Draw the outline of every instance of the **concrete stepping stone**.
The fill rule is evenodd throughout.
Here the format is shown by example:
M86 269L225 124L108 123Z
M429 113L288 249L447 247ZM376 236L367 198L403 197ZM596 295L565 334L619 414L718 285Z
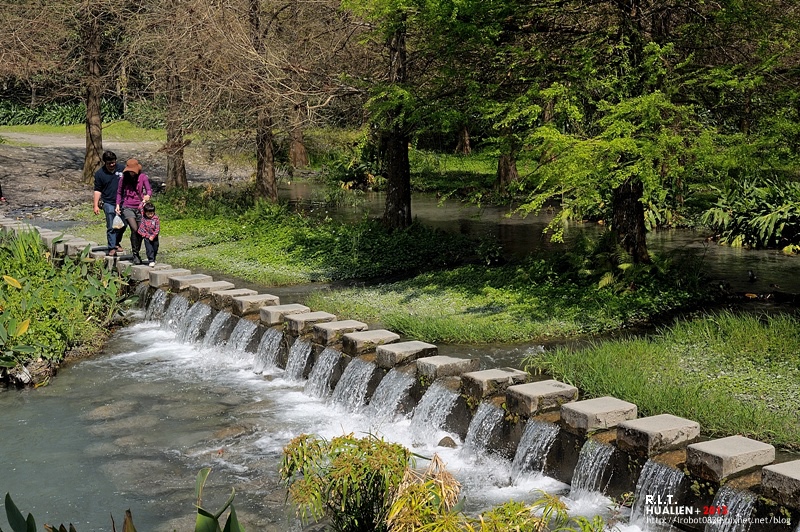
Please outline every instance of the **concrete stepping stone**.
M86 240L80 239L73 239L65 242L65 254L70 257L75 257L81 254L87 247L96 246L96 244Z
M243 288L227 287L229 288L213 289L210 291L211 299L211 306L218 310L223 310L232 306L233 301L233 297L249 295L254 295L258 293L257 291L251 289Z
M344 334L360 331L364 331L368 328L368 324L355 320L341 320L316 324L313 326L312 331L313 342L325 346L333 345L341 342Z
M399 365L412 362L420 358L438 355L438 346L419 341L409 341L377 346L376 351L376 365L387 370Z
M261 307L259 312L260 316L260 321L269 327L283 324L286 316L293 314L308 313L310 312L310 308L304 305L298 304L284 304L282 305L278 305Z
M232 298L231 312L235 315L242 316L259 313L261 308L265 306L271 306L280 304L280 297L269 294L256 294L252 295L236 296Z
M187 274L189 275L177 276L173 276L169 278L169 287L172 292L179 293L196 284L211 282L213 281L213 277L205 274Z
M480 369L480 359L469 359L440 355L429 356L416 360L417 374L432 381L440 377L457 376L470 372L476 371Z
M509 386L506 392L506 402L509 412L525 417L529 417L539 413L559 409L563 404L578 400L578 388L553 379Z
M349 333L345 334L342 339L342 352L350 356L355 357L374 352L378 346L395 342L400 339L400 335L391 331L384 329L376 329Z
M661 414L622 422L617 426L616 441L618 447L623 450L637 455L649 457L664 452L680 448L692 443L700 436L700 424L694 421L669 414Z
M315 324L336 321L337 317L327 312L317 311L316 312L298 313L285 315L284 322L287 333L294 336L299 336L311 332Z
M525 383L530 380L530 376L527 372L512 368L505 367L503 368L496 368L472 372L463 374L461 378L461 387L464 394L468 396L479 400L496 394L505 392L509 386Z
M63 240L63 233L51 232L53 233L41 233L40 238L47 248L52 250L54 243L58 240Z
M150 276L149 280L150 286L159 288L168 286L170 277L190 275L191 271L187 269L176 268L174 269L154 270L150 272Z
M140 282L149 281L151 271L161 269L161 270L172 269L171 265L159 263L152 267L147 264L135 265L128 261L120 261L123 262L128 262L131 267L130 274L131 279Z
M762 492L764 496L786 506L796 509L800 509L800 460L796 460L770 465L762 468L762 475L761 480Z
M210 281L208 282L199 283L189 286L188 291L189 297L194 300L198 300L208 296L213 292L223 290L235 288L235 285L228 281Z
M737 435L689 445L687 449L686 465L692 474L706 480L718 482L735 475L747 472L760 466L771 464L775 458L775 449L772 445Z
M616 427L620 422L636 419L638 411L637 405L612 397L608 396L564 404L561 408L561 418L568 430L582 436L591 431Z

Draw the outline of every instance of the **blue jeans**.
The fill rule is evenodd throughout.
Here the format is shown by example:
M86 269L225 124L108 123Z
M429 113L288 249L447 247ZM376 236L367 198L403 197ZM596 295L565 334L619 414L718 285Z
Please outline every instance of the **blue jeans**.
M107 242L109 248L113 248L120 244L125 230L125 226L120 229L114 229L112 226L114 218L116 214L114 204L103 202L103 210L105 215L107 228Z

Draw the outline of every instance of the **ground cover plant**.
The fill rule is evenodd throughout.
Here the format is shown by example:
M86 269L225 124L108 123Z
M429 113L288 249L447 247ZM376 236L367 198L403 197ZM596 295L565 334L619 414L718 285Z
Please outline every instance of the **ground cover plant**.
M31 233L23 233L17 236L7 234L0 236L0 337L0 367L7 369L2 374L2 381L35 360L48 367L60 362L68 350L82 343L102 336L117 306L117 300L122 288L122 281L100 265L83 260L85 255L74 261L67 258L59 267L52 262L38 235ZM21 374L30 379L30 373L23 370Z
M678 322L650 338L609 341L575 352L565 348L535 354L525 362L529 371L545 371L557 379L578 386L586 398L609 395L637 404L641 416L668 413L697 421L705 434L720 436L740 434L794 450L800 449L800 320L795 316L783 314L757 316L726 311Z

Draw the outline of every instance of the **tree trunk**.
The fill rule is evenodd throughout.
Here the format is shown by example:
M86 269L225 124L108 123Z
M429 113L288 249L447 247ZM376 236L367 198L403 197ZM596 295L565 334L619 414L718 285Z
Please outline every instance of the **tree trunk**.
M408 150L408 137L396 127L384 140L384 155L387 183L386 201L383 222L385 226L391 229L401 229L410 226L412 222L411 205L410 168Z
M516 158L511 154L501 154L498 161L497 176L496 186L499 191L503 191L507 190L508 185L518 180L519 176L516 164Z
M272 127L272 121L270 113L265 110L258 110L256 134L256 154L257 158L256 177L256 194L258 198L267 199L275 204L278 200L276 174L274 164L274 153Z
M184 155L184 149L186 145L181 117L181 81L173 65L167 77L168 110L166 124L166 132L167 140L165 148L167 159L167 167L166 186L168 190L176 188L188 189L188 183Z
M86 121L85 156L82 176L84 183L92 183L94 174L101 164L101 156L103 151L102 138L102 124L101 107L102 83L100 59L101 45L101 30L99 26L99 18L95 13L89 12L81 32L85 43L86 81Z
M650 257L647 249L644 213L644 207L642 203L643 193L643 184L638 180L629 179L612 191L612 230L616 237L617 242L629 254L634 263L650 263Z
M455 149L455 153L462 155L467 155L471 154L471 147L470 140L469 131L466 125L462 125L458 132L458 137L457 144Z
M401 114L401 110L397 109L387 115L387 129L383 135L384 161L383 165L387 181L387 192L383 222L385 226L391 229L401 229L410 226L412 222L411 205L410 167L408 151L409 138L404 124L398 123L398 118ZM390 60L389 81L393 83L401 84L406 81L406 35L404 15L401 15L401 21L389 40L389 56Z
M289 161L292 168L306 168L309 164L309 157L306 148L304 144L302 112L302 104L294 104L294 114L290 137Z

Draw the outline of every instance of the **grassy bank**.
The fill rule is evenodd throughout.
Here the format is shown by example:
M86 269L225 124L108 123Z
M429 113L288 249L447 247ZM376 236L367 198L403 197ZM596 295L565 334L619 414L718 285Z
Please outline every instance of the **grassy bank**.
M681 321L652 338L606 342L578 352L561 349L539 354L528 361L530 371L548 371L555 378L579 387L587 398L609 395L638 404L640 416L668 413L698 421L705 435L723 435L739 434L800 451L800 320L789 315L766 316L737 315L727 311L687 321Z

